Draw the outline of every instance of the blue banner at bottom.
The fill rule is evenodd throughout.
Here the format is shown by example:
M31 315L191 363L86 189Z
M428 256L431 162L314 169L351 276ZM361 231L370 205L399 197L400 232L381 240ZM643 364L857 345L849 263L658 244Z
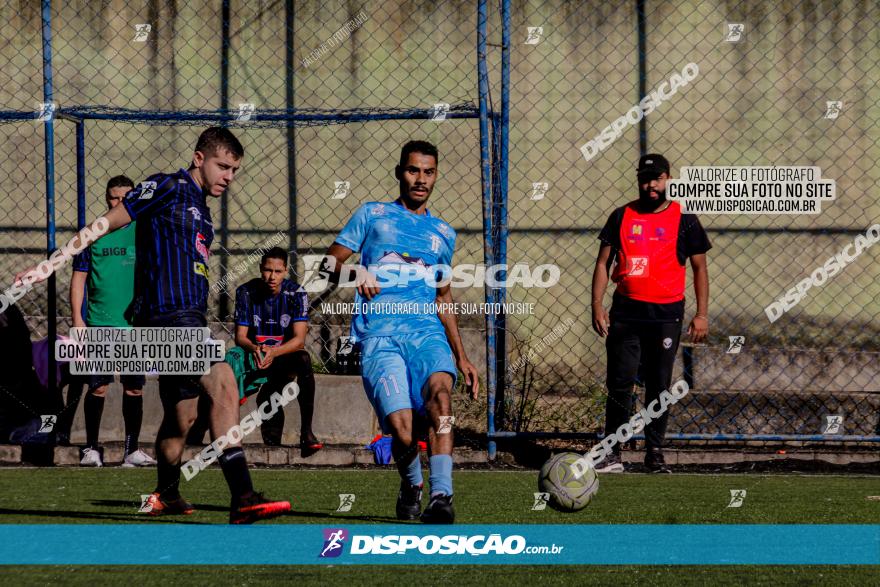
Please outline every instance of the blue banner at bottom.
M248 526L129 525L0 525L0 564L55 565L195 565L412 564L536 564L743 565L880 565L880 525L456 525L452 526L374 525L329 526L280 524Z

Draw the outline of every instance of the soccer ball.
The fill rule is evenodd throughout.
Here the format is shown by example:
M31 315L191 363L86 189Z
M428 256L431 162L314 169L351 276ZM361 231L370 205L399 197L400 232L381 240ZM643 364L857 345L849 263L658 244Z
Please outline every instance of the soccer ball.
M591 466L580 478L576 477L575 472L583 468L573 467L574 463L583 458L579 453L567 452L554 455L543 466L539 474L538 483L539 491L548 493L550 497L549 504L555 509L562 511L571 512L581 510L587 506L598 489L599 481L595 471Z

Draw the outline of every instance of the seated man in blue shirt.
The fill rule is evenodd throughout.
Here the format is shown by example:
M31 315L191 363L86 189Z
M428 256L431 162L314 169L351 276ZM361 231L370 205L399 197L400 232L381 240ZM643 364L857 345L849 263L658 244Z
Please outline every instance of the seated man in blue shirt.
M298 397L301 417L300 444L303 456L308 456L324 447L312 433L312 419L314 408L315 382L310 356L304 348L308 331L308 300L306 294L299 285L286 277L288 273L288 255L282 248L275 247L264 253L260 263L260 277L251 280L236 289L235 341L238 346L227 352L226 361L233 367L242 400L258 390L257 403L267 402L273 392L280 392L287 383L296 379L300 390ZM271 446L280 446L285 419L283 410L279 410L273 417L262 424L261 431L264 443Z

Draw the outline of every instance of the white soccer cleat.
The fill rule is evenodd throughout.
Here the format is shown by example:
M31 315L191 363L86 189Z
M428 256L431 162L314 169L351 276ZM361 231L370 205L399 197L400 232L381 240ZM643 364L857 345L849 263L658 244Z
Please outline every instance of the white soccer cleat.
M156 460L151 457L146 453L141 450L134 451L136 452L131 453L125 457L122 466L127 468L153 466L157 464Z
M621 473L625 472L625 467L620 456L613 453L607 456L602 462L597 465L595 469L597 473Z
M86 448L83 453L83 457L81 460L81 466L103 467L103 465L99 451L95 449L90 448Z

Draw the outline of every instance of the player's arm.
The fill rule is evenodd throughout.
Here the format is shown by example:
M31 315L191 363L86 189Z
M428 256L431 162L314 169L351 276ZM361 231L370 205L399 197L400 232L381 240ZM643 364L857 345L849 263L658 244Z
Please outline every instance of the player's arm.
M236 324L235 333L234 337L236 345L248 352L256 352L258 346L248 338L249 325Z
M345 262L354 254L353 250L335 241L328 249L320 271L329 274L329 280L333 289L341 280L357 282L357 291L368 300L376 296L380 291L376 277L360 265L346 266Z
M90 225L83 228L66 244L61 248L52 253L49 259L49 263L41 264L44 269L38 271L36 267L17 273L14 279L14 284L29 285L43 281L60 268L69 260L106 234L110 233L131 222L131 218L127 210L122 206L117 206L97 219Z
M71 279L69 291L73 327L86 327L85 323L82 317L82 305L84 300L85 286L87 279L88 273L82 271L74 270Z
M263 346L264 355L258 366L261 369L268 368L276 357L300 351L305 348L306 337L308 333L308 323L305 321L297 321L292 324L293 337L280 345L274 346Z
M254 362L259 368L262 357L261 345L257 344L249 338L249 331L252 326L251 317L253 314L249 292L246 285L242 285L237 288L235 294L235 329L234 338L236 345L248 352L253 354Z
M294 353L304 349L308 332L308 321L309 301L307 295L304 291L298 291L294 293L294 297L291 314L290 332L292 336L280 345L273 347L264 347L264 350L270 350L270 359L281 355Z
M610 319L608 314L604 309L603 302L609 279L608 267L611 254L612 246L603 243L600 248L593 274L592 283L592 324L593 328L599 335L603 337L607 335L610 324Z
M693 273L694 288L697 302L697 310L695 315L688 328L688 333L691 337L693 342L700 342L706 339L708 334L708 313L709 283L707 263L707 255L704 253L690 256L690 260Z
M476 368L468 359L461 339L456 316L453 310L453 299L450 285L448 284L437 289L436 302L438 309L438 316L445 330L447 338L456 360L458 368L464 376L465 382L471 393L472 400L478 398L479 386L478 373Z

